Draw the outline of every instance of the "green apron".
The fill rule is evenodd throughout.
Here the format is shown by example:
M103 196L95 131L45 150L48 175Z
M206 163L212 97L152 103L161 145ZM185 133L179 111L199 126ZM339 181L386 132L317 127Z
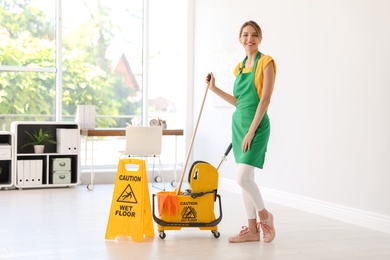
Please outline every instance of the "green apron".
M232 117L232 139L233 151L236 162L250 165L262 169L264 163L270 132L270 122L267 113L264 114L263 118L256 131L249 150L242 154L242 142L249 129L255 115L260 100L258 96L254 82L254 78L257 66L261 53L258 51L253 67L252 72L248 73L241 73L244 67L247 59L247 56L243 62L234 84L233 93L237 100L235 110Z

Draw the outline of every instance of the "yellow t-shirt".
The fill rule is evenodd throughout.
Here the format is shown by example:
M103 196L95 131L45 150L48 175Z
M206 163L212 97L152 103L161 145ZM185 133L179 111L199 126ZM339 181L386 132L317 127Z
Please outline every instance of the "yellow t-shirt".
M260 100L262 96L263 72L266 66L271 62L273 62L274 68L274 77L276 77L276 66L275 62L271 56L267 55L264 55L259 58L255 74L255 84L256 90L259 98ZM236 77L237 76L242 65L242 61L235 67L234 72L234 76ZM252 72L253 67L249 68L244 68L241 73L248 73Z

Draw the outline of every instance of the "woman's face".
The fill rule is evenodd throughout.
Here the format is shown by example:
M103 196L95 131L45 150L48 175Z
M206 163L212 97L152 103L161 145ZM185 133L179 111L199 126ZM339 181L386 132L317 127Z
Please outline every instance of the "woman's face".
M258 50L258 46L260 43L262 38L261 37L255 29L255 28L250 25L247 25L247 26L243 28L240 38L240 42L246 51L247 52L259 51Z

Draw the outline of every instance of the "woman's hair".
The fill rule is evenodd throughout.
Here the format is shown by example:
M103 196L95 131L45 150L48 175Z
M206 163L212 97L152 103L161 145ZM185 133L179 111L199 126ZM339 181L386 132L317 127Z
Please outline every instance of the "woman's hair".
M255 22L251 20L246 22L241 26L239 34L239 37L241 37L242 32L244 28L245 27L249 25L253 27L261 38L262 36L262 31L259 25Z

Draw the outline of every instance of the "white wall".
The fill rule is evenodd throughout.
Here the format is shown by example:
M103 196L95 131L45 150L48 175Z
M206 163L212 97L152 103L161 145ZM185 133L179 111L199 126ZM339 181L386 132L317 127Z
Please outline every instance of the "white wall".
M365 225L390 233L390 100L390 65L390 2L385 0L276 0L272 1L256 0L195 0L194 62L194 122L197 118L205 87L204 79L207 72L213 71L220 86L230 91L234 79L232 73L234 67L245 55L238 41L239 28L243 22L252 19L258 22L263 30L262 52L273 56L278 67L275 89L269 111L271 122L271 135L265 167L256 177L267 198L302 208L342 219L357 215L362 219L361 223L355 218L355 223L360 224L368 220L376 223ZM193 160L205 160L217 165L230 140L230 124L233 110L209 91L194 145ZM234 159L231 153L220 170L220 177L233 184L235 167Z

